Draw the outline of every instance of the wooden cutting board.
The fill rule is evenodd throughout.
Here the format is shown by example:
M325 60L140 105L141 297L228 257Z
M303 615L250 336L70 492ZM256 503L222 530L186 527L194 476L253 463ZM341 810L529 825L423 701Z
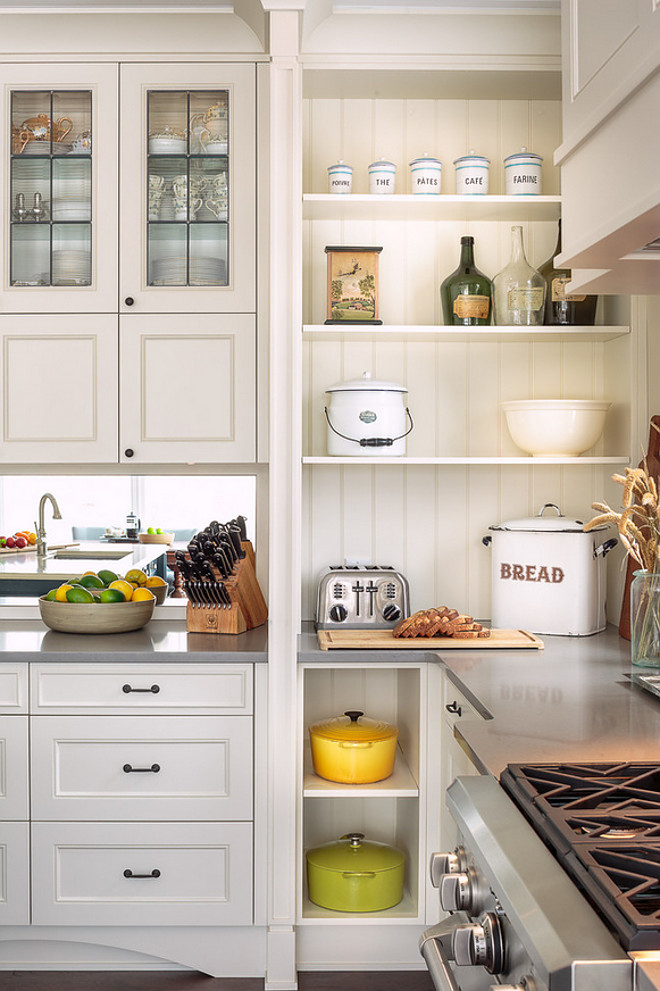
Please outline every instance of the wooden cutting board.
M492 629L490 638L474 639L455 639L448 637L395 638L390 630L321 630L317 631L319 645L322 650L341 649L397 649L436 650L459 649L489 649L493 648L510 649L515 648L544 649L544 642L533 634L523 630L514 630Z

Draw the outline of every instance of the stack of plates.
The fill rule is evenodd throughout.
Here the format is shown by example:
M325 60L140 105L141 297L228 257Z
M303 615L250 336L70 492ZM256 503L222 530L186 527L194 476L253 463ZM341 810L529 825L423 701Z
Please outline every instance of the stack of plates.
M59 200L53 203L52 214L53 221L91 221L91 205L89 200Z
M225 260L208 257L191 257L189 263L188 284L195 285L207 285L212 286L225 284ZM152 285L185 285L187 276L186 267L187 258L183 257L173 257L154 260L151 265Z
M52 152L53 155L65 155L70 153L73 145L61 142L53 142L52 144L48 141L32 140L27 143L22 153L25 155L48 155Z
M87 251L71 249L55 249L53 253L53 284L60 285L89 285L91 281L91 254Z

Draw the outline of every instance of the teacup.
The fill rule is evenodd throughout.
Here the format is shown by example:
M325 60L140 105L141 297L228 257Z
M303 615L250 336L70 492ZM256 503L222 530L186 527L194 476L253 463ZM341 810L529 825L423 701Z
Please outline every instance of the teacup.
M218 135L213 135L208 128L204 128L199 134L203 154L214 155L226 155L228 151L228 144L226 130L223 138Z
M154 188L150 187L149 191L148 210L148 219L151 221L156 221L160 219L160 214L161 202L163 194L163 188Z
M149 191L158 191L162 192L164 189L166 180L164 176L156 174L149 174Z
M189 204L187 196L175 193L173 198L174 206L174 215L176 220L187 220L190 214L190 220L194 218L201 207L203 202L201 198L191 198Z
M227 196L227 175L225 171L212 175L208 176L206 180L206 185L212 195L218 197Z
M87 154L91 153L92 141L91 133L89 131L85 131L75 137L72 143L72 152L78 154Z
M206 208L220 221L226 221L228 214L228 207L227 198L213 198L206 200Z

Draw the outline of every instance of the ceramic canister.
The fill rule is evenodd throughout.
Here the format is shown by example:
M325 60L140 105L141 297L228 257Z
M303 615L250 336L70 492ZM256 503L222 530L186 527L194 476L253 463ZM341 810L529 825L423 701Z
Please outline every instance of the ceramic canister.
M411 185L413 194L430 195L441 193L441 175L442 165L441 161L424 153L423 156L410 162Z
M368 168L369 176L369 192L372 194L394 194L396 171L396 165L382 158L370 164Z
M543 157L527 151L524 146L519 153L512 154L504 159L505 177L505 191L507 195L540 195L542 191L542 169Z
M352 190L352 176L353 170L352 166L348 165L340 159L337 163L328 167L328 192L334 194L350 194Z
M483 156L477 155L472 148L468 155L457 158L454 162L456 178L456 194L483 195L489 192L489 170L490 160Z

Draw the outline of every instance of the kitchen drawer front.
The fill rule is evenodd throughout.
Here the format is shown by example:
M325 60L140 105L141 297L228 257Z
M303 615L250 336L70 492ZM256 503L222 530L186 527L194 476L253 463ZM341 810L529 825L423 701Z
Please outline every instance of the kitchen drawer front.
M250 925L252 921L252 826L247 823L48 823L35 823L32 828L33 898L32 919L33 925L204 925Z
M130 664L57 663L33 665L31 683L31 713L75 713L124 714L130 712L141 714L164 714L169 713L247 715L252 713L253 699L253 670L250 664Z
M32 718L31 772L33 820L250 820L252 816L252 719L248 717L153 717L146 719L131 717L77 717L45 716Z
M29 778L28 751L28 716L17 716L0 718L0 820L27 820L29 816L28 785ZM0 827L1 834L4 823Z
M27 664L20 664L2 663L0 667L0 714L27 713L28 685L28 673Z
M29 892L29 866L30 862L29 849L29 826L27 822L1 822L0 827L0 925L27 925L30 921Z

